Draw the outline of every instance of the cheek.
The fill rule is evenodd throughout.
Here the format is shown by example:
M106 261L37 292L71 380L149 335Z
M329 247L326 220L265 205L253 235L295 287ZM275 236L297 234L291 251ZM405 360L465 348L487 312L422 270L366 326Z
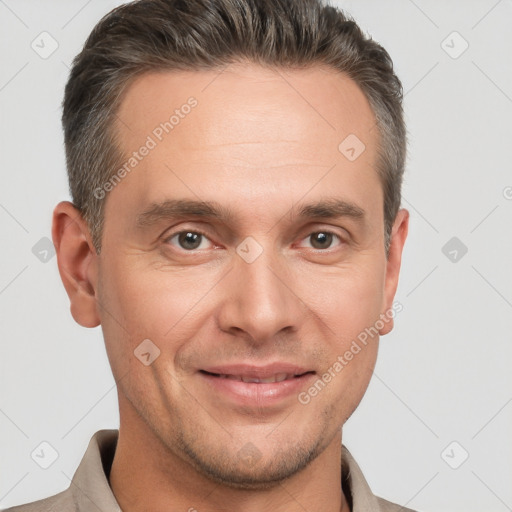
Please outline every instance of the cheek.
M319 377L326 385L324 390L322 382L318 387L322 389L323 399L319 401L318 406L323 402L341 404L337 410L340 421L344 421L354 410L364 394L371 378L378 351L378 335L373 328L380 315L383 293L383 271L372 258L368 258L367 265L348 265L343 268L330 269L328 273L315 275L314 284L303 289L302 294L311 298L309 305L315 317L321 319L317 324L323 335L319 341L320 351L323 355L323 373ZM311 390L314 395L316 390ZM314 337L318 340L318 334Z
M358 264L332 269L324 273L316 273L312 278L302 281L310 283L301 291L302 297L309 297L309 305L316 315L322 319L331 335L338 340L340 350L344 344L357 337L361 331L375 324L381 312L384 294L384 287L383 270L374 264L362 265Z
M383 291L382 284L382 274L377 271L372 272L370 268L360 269L353 268L349 271L340 273L327 279L317 280L317 285L330 285L327 292L320 294L316 291L315 315L321 319L324 330L324 337L320 342L326 356L316 389L305 390L308 396L319 396L316 406L320 412L323 408L332 406L331 414L336 418L335 424L342 424L349 418L360 402L365 393L372 376L377 357L379 337L377 331L373 330L381 312Z
M111 265L111 270L104 270L100 276L99 299L102 305L101 312L101 321L107 353L112 370L122 392L137 409L145 411L144 415L149 415L151 410L163 410L165 406L157 389L172 388L176 371L173 361L182 346L186 343L199 323L194 311L194 307L205 293L190 284L189 279L185 280L166 272L136 268L123 268L119 265ZM146 365L143 357L149 352L150 364Z
M150 339L162 353L167 353L171 358L201 325L208 310L208 292L219 279L217 274L200 278L173 270L159 270L146 266L142 268L138 265L129 266L111 265L111 270L105 271L100 276L100 301L104 305L102 313L102 326L106 342L110 346L110 350L122 359L126 360L143 340Z

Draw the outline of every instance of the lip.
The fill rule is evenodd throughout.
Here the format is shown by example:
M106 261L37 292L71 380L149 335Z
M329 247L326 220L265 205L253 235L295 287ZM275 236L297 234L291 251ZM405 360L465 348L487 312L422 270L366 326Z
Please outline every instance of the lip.
M300 375L312 370L307 368L289 363L279 362L275 362L264 366L258 366L247 364L243 364L223 365L201 368L201 370L210 373L222 375L245 376L264 379L276 374L284 373L289 374Z
M275 406L291 396L295 396L308 385L309 381L315 377L315 372L310 369L292 364L277 362L263 366L256 366L247 364L225 365L213 366L200 369L199 374L206 384L215 392L217 397L225 398L231 403L248 407L257 407L260 412L262 407ZM235 379L242 377L257 379L266 379L279 374L288 374L287 379L276 382L246 382ZM233 378L227 378L219 375L226 375Z

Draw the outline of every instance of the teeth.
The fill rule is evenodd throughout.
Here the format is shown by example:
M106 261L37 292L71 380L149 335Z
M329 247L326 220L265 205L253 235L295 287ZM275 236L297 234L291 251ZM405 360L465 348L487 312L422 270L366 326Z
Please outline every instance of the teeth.
M219 374L219 377L238 381L242 381L246 383L270 383L281 382L285 380L293 378L295 374L279 373L272 376L265 378L258 378L247 376L240 376L224 374Z
M242 376L241 379L243 382L250 383L271 382L273 382L273 379L262 379L250 377Z

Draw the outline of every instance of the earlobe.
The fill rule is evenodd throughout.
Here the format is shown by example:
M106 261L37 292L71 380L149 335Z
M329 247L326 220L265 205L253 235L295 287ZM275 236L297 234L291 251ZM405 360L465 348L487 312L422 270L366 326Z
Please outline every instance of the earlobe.
M85 327L97 327L100 323L97 305L97 275L98 257L92 242L88 226L77 209L69 201L63 201L56 206L53 213L52 236L56 251L59 272L63 283L70 300L71 313L76 322Z
M393 226L389 251L386 268L384 296L384 309L382 313L389 312L385 317L390 319L385 323L383 328L378 331L381 336L387 334L394 328L394 323L393 318L389 318L389 313L392 308L395 295L397 289L401 264L401 260L404 246L408 234L409 216L409 211L401 208L398 212Z

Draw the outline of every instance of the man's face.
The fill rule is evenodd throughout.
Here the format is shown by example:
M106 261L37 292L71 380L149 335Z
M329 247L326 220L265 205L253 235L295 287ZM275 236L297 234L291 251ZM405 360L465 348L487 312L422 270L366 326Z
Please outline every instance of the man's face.
M376 170L377 129L371 108L359 88L345 76L320 68L275 72L253 65L231 65L224 71L164 73L141 76L131 85L123 99L117 123L120 144L127 161L135 150L139 160L106 198L102 252L98 258L97 300L109 359L118 384L122 430L144 424L170 452L216 480L255 486L294 474L339 439L340 428L359 403L367 387L377 357L378 339L374 338L315 393L307 391L343 356L360 333L373 325L391 306L398 276L396 267L390 271L384 248L383 192ZM337 147L352 133L366 146L355 160ZM143 340L151 340L161 353L149 366L140 361L157 355L149 342L139 359L134 353ZM195 207L182 209L188 201L210 203L221 215ZM322 203L339 206L334 214L329 208L304 208ZM161 127L178 108L172 129ZM190 108L182 108L191 96L198 102ZM280 382L243 382L257 379L276 379ZM150 148L143 158L138 148L144 145Z

